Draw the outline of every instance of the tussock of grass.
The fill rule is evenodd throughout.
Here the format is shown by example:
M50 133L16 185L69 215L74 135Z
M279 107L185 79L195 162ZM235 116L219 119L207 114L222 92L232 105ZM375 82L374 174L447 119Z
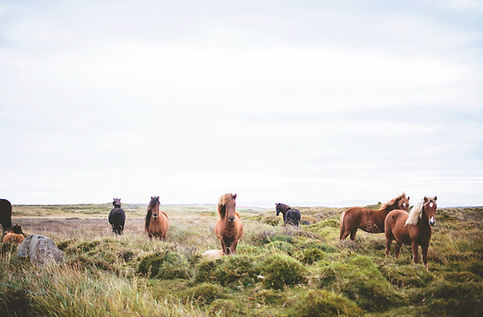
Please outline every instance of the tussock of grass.
M362 311L355 303L344 297L329 291L321 290L314 290L306 293L295 306L290 315L293 316L307 317L318 316L362 316Z

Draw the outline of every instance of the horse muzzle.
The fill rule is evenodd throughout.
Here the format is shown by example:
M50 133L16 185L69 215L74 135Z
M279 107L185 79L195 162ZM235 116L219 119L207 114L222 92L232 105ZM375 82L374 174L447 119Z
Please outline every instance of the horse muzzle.
M431 217L430 221L429 219L429 224L430 226L434 226L436 223L436 219L435 221L434 217Z
M234 221L235 217L234 216L230 216L229 218L228 216L228 223L232 223Z

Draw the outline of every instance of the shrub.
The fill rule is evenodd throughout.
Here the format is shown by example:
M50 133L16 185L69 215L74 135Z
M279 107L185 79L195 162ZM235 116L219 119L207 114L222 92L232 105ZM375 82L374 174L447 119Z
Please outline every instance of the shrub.
M189 277L189 270L186 263L181 258L178 253L171 251L167 251L162 253L157 253L149 255L143 258L140 263L138 268L138 272L144 274L148 274L149 272L149 277L153 278L154 277L162 279L183 278Z
M198 263L196 267L195 280L197 282L201 282L214 281L216 278L214 273L217 266L223 260L220 259L216 260L203 260Z
M483 311L483 286L479 283L474 282L456 283L439 279L433 282L426 288L415 293L412 299L412 303L426 303L423 307L425 315L444 316L448 315L455 316L481 316L481 311Z
M226 317L236 315L239 311L238 305L233 301L232 300L224 299L215 299L211 304L209 308L209 315L212 316Z
M325 280L325 282L344 294L350 299L355 301L361 308L371 311L376 311L384 309L401 301L399 296L370 259L364 256L355 256L342 263L336 263L332 265L336 278L330 283L330 278Z
M444 275L445 280L455 282L469 282L471 281L476 282L480 282L481 278L473 273L469 272L449 272Z
M321 290L316 290L314 291L310 291L303 296L293 309L291 315L304 317L305 316L309 317L322 316L361 316L363 312L355 303L348 299L329 291Z
M301 263L289 256L281 254L274 254L276 255L266 257L260 267L261 274L264 276L264 285L269 288L280 289L286 286L291 286L305 282L307 278L307 271Z
M414 264L402 265L395 263L388 264L382 265L379 268L380 271L390 283L398 287L402 288L419 287L423 287L433 280L434 278L433 274L425 270L423 266Z
M208 304L212 303L216 299L224 297L225 292L221 286L216 284L207 283L205 282L194 287L189 291L189 295L197 302L203 304Z
M312 264L317 261L322 259L325 257L324 252L317 248L308 248L310 249L305 249L301 251L297 254L297 259L303 263L308 264Z
M214 274L217 281L222 285L226 285L234 283L240 283L245 286L250 285L255 283L257 275L260 274L255 265L257 258L253 256L241 255L233 255L224 257L221 262L216 268Z
M285 241L281 241L277 240L278 241L273 241L268 243L263 247L266 249L274 249L282 251L290 255L292 255L294 248L295 247L291 244Z

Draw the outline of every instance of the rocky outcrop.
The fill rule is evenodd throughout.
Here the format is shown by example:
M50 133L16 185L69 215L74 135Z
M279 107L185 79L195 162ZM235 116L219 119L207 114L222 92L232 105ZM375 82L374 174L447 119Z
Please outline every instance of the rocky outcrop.
M28 235L19 247L18 251L17 256L20 257L28 258L32 264L37 265L41 265L53 263L64 263L64 254L61 250L57 248L56 244L49 238L45 236L41 235L34 235Z

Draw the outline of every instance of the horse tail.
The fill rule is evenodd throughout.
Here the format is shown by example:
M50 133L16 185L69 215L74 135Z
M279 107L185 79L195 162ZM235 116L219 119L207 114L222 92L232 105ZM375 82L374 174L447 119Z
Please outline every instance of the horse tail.
M340 218L340 240L342 240L342 236L345 230L344 219L345 215L347 211L348 210L346 210L342 212Z

